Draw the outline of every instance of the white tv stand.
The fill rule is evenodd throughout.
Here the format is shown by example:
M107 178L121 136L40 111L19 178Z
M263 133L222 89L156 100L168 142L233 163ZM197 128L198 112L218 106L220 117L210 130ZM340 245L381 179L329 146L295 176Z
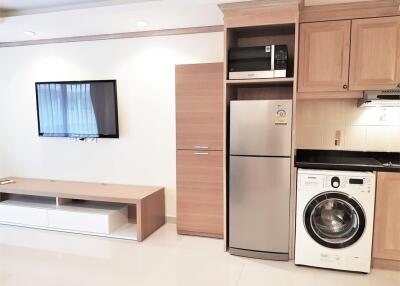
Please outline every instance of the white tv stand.
M165 223L165 212L164 187L153 187L107 184L88 183L18 178L4 178L16 182L0 186L0 224L4 224L60 231L142 241Z

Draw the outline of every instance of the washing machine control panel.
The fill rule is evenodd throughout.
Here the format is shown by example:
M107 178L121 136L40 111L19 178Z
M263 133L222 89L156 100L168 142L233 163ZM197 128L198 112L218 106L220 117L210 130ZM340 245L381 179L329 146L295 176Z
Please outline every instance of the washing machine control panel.
M301 174L299 181L299 186L301 190L307 191L339 191L352 192L350 191L359 192L371 192L374 181L368 173L364 176L354 176L342 174L338 175L314 174Z

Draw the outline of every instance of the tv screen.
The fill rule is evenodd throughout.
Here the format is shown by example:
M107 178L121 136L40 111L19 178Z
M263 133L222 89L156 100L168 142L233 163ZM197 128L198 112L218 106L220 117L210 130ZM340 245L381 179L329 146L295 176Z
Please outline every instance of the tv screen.
M116 80L103 80L101 81L58 82L42 82L36 83L37 114L38 116L39 136L48 137L96 138L119 138L117 99L116 84Z

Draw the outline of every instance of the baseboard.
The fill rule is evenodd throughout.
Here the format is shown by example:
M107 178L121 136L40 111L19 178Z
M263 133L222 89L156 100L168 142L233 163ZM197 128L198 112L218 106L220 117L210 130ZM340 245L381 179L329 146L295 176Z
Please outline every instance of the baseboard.
M390 260L375 258L373 258L372 263L372 267L374 268L385 269L396 270L400 270L400 261L396 260Z
M184 235L195 236L204 237L213 238L222 239L223 237L223 235L221 234L209 233L205 233L189 231L182 230L178 229L177 231L179 235Z
M166 216L166 221L167 223L176 224L177 220L176 217Z

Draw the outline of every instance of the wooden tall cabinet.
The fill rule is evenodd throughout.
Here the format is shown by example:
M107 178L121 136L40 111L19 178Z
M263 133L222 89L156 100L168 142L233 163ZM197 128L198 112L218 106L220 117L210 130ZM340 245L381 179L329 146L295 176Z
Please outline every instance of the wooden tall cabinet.
M224 139L223 120L224 116L223 83L223 63L214 63L210 64L180 65L176 66L176 97L177 167L177 233L222 238L224 230L223 221L223 191L224 181L223 177L224 155Z
M362 19L352 20L352 30L350 76L350 86L352 90L392 89L400 87L400 16L388 17Z
M223 103L223 63L211 63L208 64L176 65L176 113L177 149L195 149L218 150L223 150Z
M351 20L346 20L342 21L332 21L300 24L299 61L298 92L311 92L320 91L324 92L339 91L347 91L349 86L348 81L350 46L350 40Z
M400 213L399 209L400 203L400 173L378 172L375 215L374 233L373 250L374 266L380 267L400 269Z
M225 59L225 79L226 119L229 123L230 111L230 105L231 101L252 100L291 99L293 103L293 117L296 112L296 100L298 37L299 2L295 0L283 0L279 1L249 1L234 3L220 4L219 6L224 15ZM229 78L229 49L236 48L269 45L272 44L286 44L288 48L288 63L287 76L283 78L257 79L241 79L237 80ZM295 222L294 218L295 208L295 192L296 180L295 169L291 168L291 190L290 199L286 202L290 205L289 258L294 259L294 244ZM233 210L229 209L230 188L228 183L225 189L225 204L226 208L225 217L226 233L230 232L229 219L229 213ZM225 246L227 250L231 247L229 235L225 235ZM229 166L225 171L225 177L229 178ZM227 140L229 137L229 124L227 130ZM292 150L295 145L293 133ZM294 166L294 155L290 165Z

